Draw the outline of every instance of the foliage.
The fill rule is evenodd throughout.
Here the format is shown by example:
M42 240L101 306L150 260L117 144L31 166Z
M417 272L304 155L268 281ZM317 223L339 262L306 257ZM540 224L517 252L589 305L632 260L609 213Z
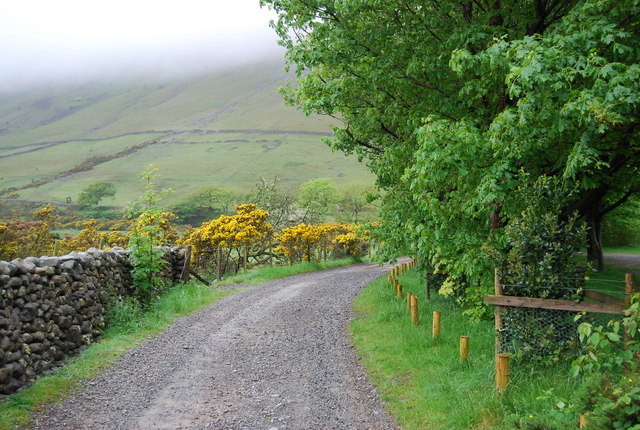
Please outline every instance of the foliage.
M363 183L350 183L341 190L338 206L341 217L353 224L357 224L363 220L365 213L372 210L372 203L376 188L369 184Z
M543 174L562 178L575 193L564 202L561 213L565 216L577 211L595 233L605 214L640 189L638 138L639 40L637 33L640 6L636 0L612 0L560 2L472 2L442 1L431 3L394 0L382 2L343 1L261 0L279 13L274 27L287 51L288 64L295 66L298 81L283 90L287 101L306 112L330 115L339 121L329 142L333 148L359 155L377 177L377 185L385 191L381 212L382 256L391 258L408 251L445 270L454 279L465 277L471 285L491 283L489 258L481 252L483 245L498 246L504 241L504 228L525 208L514 191ZM599 247L595 236L589 248Z
M98 206L101 200L108 197L114 197L117 191L115 185L111 182L103 181L99 181L84 188L79 195L77 203L81 205L92 206Z
M157 211L157 204L175 191L169 188L158 188L157 186L158 174L156 173L159 169L154 167L151 165L147 165L142 172L137 175L145 184L144 191L141 198L129 204L128 210L127 210L129 217L134 217L144 212Z
M198 228L186 232L181 241L182 244L193 246L192 255L196 264L212 254L216 255L215 267L221 276L231 267L231 260L234 255L238 257L235 269L239 270L241 260L252 255L255 259L262 254L270 252L273 228L267 221L269 213L259 208L254 204L243 204L235 206L236 214L232 215L222 215L214 220L204 223Z
M70 235L66 235L59 243L59 254L66 254L73 251L78 252L83 252L90 248L99 248L101 244L102 238L101 234L97 230L98 221L94 220L90 220L83 223L85 228L81 231L78 234L75 238Z
M282 229L275 239L279 244L275 251L284 255L291 264L298 261L305 260L309 262L314 261L326 260L330 254L337 258L346 256L359 257L363 255L363 246L368 244L369 231L362 228L344 223L324 223L308 225L304 223Z
M584 224L579 222L575 214L563 220L559 214L566 196L555 179L542 177L532 186L521 189L519 194L526 207L519 217L513 219L506 232L508 254L500 266L500 280L505 295L551 299L577 300L582 298L582 290L587 269L575 256L584 249L586 233ZM526 360L556 361L564 354L577 351L576 326L571 312L541 309L506 307L502 312L503 329L500 334L502 347L505 351L519 354ZM498 264L504 253L493 250Z
M161 211L156 205L173 190L156 188L157 170L147 165L144 171L138 176L146 182L145 191L141 200L131 205L130 214L143 204L145 211L139 215L136 225L129 234L129 243L130 259L132 266L132 284L137 296L141 300L143 305L148 305L157 294L166 286L164 280L158 275L167 262L163 259L163 251L159 247L168 242L175 243L177 236L171 226L171 221L175 219L173 214Z
M138 298L145 304L149 304L157 293L166 286L164 280L158 275L167 263L163 258L164 252L160 247L162 244L161 234L159 225L168 221L162 215L143 213L140 217L138 223L130 236L128 245L132 267L131 273L132 277L132 284Z
M33 211L34 221L26 221L14 220L7 223L0 223L0 258L7 260L32 256L52 255L54 249L55 239L52 231L58 221L58 217L55 214L56 208L52 205L47 205L46 207Z
M0 260L8 261L13 259L16 254L19 245L16 241L12 240L10 233L10 226L4 223L0 222Z
M334 209L340 197L339 193L335 184L331 179L325 178L318 178L320 179L311 180L301 185L298 191L297 203L302 212L301 218L301 222L306 223L317 223L324 220L328 212Z
M602 241L603 245L609 247L616 246L621 246L636 245L640 244L640 201L637 197L629 200L628 204L617 209L611 212L609 216L603 221L602 232Z
M625 312L625 316L622 321L610 321L607 328L595 325L587 321L582 322L579 327L580 340L586 346L586 352L574 361L573 373L577 374L581 372L591 376L580 387L576 408L582 413L588 413L589 428L634 429L640 429L640 294L636 293L631 298L631 306ZM576 319L583 318L580 314Z
M223 186L208 186L197 189L186 196L172 206L172 210L180 219L181 223L195 225L199 224L217 217L221 215L229 215L233 205L239 200L239 192Z
M257 206L265 209L269 214L269 221L275 230L279 230L290 225L292 219L295 215L295 198L281 188L279 177L276 177L272 180L262 178L251 191L247 197L248 202L256 204Z

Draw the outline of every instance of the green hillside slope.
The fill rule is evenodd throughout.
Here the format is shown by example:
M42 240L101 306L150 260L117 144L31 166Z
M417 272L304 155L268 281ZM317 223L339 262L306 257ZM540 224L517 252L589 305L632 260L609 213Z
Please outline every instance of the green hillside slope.
M280 177L284 186L293 189L303 182L319 177L334 178L338 184L352 181L373 180L366 169L354 159L332 151L321 142L322 136L330 133L330 125L324 118L308 117L284 105L276 90L288 79L279 61L217 72L187 79L162 82L130 82L90 84L33 90L29 92L0 95L0 197L18 194L21 199L56 201L75 200L82 188L98 180L114 181L118 190L113 204L122 205L139 195L142 187L135 175L151 163L160 169L161 185L176 189L173 200L202 186L220 184L247 190L262 177Z

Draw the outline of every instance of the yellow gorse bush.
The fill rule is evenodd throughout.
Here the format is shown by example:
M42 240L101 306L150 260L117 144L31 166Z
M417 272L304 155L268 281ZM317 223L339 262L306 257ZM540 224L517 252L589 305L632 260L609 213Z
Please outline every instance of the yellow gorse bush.
M368 234L357 226L344 223L321 223L312 225L301 224L283 229L275 238L279 244L274 250L285 256L291 263L303 259L310 261L314 259L319 260L322 256L326 259L329 254L339 254L355 256L361 256L361 245L368 240Z
M184 236L181 243L193 245L195 255L207 248L220 247L232 248L244 246L252 246L271 237L273 231L272 225L267 222L268 212L257 208L256 204L244 204L235 207L236 215L222 215L217 219L204 223L198 228L194 229Z

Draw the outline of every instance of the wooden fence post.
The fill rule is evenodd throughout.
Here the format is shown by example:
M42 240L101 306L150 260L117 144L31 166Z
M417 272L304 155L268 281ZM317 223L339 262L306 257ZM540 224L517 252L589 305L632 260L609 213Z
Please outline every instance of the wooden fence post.
M418 304L418 298L417 296L412 294L411 297L410 307L412 324L416 325L420 324L419 323Z
M247 243L244 248L244 254L243 258L244 262L243 266L245 275L247 273L248 257L249 250L249 246Z
M631 302L631 296L635 291L635 275L631 273L625 273L625 288L624 305L624 309L626 309L630 306Z
M397 286L397 297L398 299L402 299L403 295L402 291L402 285L398 283Z
M221 268L222 262L222 253L221 248L219 245L217 248L217 253L216 278L219 282L220 281L222 277L222 266Z
M434 311L433 314L432 334L432 338L438 338L440 335L440 312L438 311Z
M502 390L506 389L508 383L509 375L509 355L505 353L497 354L496 361L496 390Z
M496 332L495 349L495 353L496 355L500 353L501 349L500 334L503 327L501 316L502 306L495 306L495 328ZM500 282L500 275L499 268L494 268L494 279L495 295L503 295L503 290L502 286Z
M588 413L582 413L584 414L580 414L579 421L579 427L580 429L584 429L587 428L588 420L587 421Z
M468 336L461 336L460 339L460 360L463 361L467 361L468 357L469 349Z
M407 310L410 311L411 311L411 306L412 296L413 296L411 292L407 292L406 294L407 306Z
M185 245L184 263L180 278L181 280L185 281L189 280L190 275L191 259L191 254L192 246L190 245Z
M53 256L58 256L59 252L60 252L59 247L60 249L60 240L56 239L55 241L54 239L54 243Z

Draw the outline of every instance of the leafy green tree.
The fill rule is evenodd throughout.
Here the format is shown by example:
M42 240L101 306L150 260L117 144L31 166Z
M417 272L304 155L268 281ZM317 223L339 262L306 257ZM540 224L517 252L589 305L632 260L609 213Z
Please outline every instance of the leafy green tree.
M269 213L269 221L275 230L280 230L292 224L295 213L295 196L287 192L281 188L279 178L275 177L273 180L262 178L251 191L247 197L247 201L256 205Z
M179 216L182 223L194 225L198 225L209 220L215 219L221 215L227 215L233 212L233 205L240 202L240 192L223 186L206 186L198 189L183 198L171 208L172 212Z
M320 178L308 181L302 184L299 189L297 203L301 210L301 223L311 224L323 221L328 212L332 210L340 199L339 193L335 184L331 179L325 178Z
M115 186L112 182L100 181L89 185L83 189L79 195L77 202L78 204L88 206L98 206L101 200L108 197L114 197L117 191Z
M374 186L364 183L353 183L349 184L341 190L341 196L338 204L341 215L346 221L355 224L362 222L364 217L364 213L371 210L372 207L370 199L376 191Z
M339 123L329 143L337 149L360 156L377 176L377 185L386 192L381 210L383 250L390 257L410 250L455 277L464 277L473 285L490 280L490 264L481 251L483 244L504 245L504 228L524 207L514 190L544 174L562 179L566 201L560 215L565 219L576 211L590 224L589 255L595 261L602 254L597 232L604 216L640 190L640 159L638 98L640 81L639 51L640 5L636 0L548 1L460 1L260 0L278 13L275 29L287 51L287 63L296 67L297 83L283 90L286 100L306 112L334 116Z

